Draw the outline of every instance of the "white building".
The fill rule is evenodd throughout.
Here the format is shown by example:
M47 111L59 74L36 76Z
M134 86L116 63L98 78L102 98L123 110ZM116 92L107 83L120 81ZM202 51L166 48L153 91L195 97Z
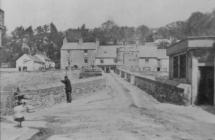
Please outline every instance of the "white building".
M41 60L42 60L45 65L45 67L46 69L55 68L55 62L54 62L49 58L45 55L41 54L36 54L35 56Z
M118 46L99 46L97 50L95 62L95 66L96 65L102 68L105 72L109 72L111 69L115 69L116 68L117 60L117 50Z
M40 70L44 68L45 68L45 64L42 60L41 61L38 57L25 54L23 55L19 58L16 61L16 69L19 71L35 71Z
M96 50L99 45L99 42L83 42L82 38L81 40L80 38L79 42L68 42L66 38L65 37L62 48L61 49L61 69L65 69L66 68L76 66L79 68L83 66L87 66L94 65L95 61Z
M142 46L138 46L138 53L139 63L139 67L141 71L159 71L168 72L169 63L169 59L166 53L166 49L158 49L158 47L156 43L152 42L148 43L146 43L146 44Z

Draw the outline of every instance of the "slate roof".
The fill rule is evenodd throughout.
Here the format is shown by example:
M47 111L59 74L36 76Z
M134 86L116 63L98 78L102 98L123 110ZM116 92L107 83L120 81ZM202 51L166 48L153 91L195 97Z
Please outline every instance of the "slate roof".
M35 56L27 55L29 54L25 54L20 57L20 58L25 55L31 60L37 63L44 63L42 60ZM18 57L18 59L19 59L19 58Z
M117 48L120 46L102 46L98 47L98 48L96 56L98 58L116 58L117 56Z
M65 43L64 43L61 49L62 50L96 50L97 46L98 45L94 42L85 42L81 43L71 42L67 42Z
M34 56L28 55L28 57L32 59L34 62L43 63L45 63L43 61L36 56Z
M37 55L42 57L47 61L51 61L51 59L45 55L41 54L37 54L34 56L38 56Z
M139 50L138 57L156 58L161 59L168 58L168 56L166 54L166 49L158 49L158 47L156 43L152 42L148 43L146 43L146 44L142 46L138 46L138 52Z

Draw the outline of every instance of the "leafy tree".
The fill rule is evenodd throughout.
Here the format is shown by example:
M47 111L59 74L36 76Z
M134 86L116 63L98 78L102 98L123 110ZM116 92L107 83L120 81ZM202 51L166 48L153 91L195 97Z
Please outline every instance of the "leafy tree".
M148 26L142 25L138 27L137 26L136 33L137 38L141 44L144 44L146 38L150 31L151 30L147 27Z

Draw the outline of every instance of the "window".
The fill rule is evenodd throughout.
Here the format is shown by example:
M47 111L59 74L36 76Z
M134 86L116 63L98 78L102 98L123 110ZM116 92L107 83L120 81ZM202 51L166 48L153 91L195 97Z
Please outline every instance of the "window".
M178 78L178 66L179 68L178 63L178 56L174 56L176 57L173 57L173 76L174 78Z
M146 58L145 61L147 64L149 62L149 58Z
M84 60L84 63L88 63L88 59L86 57Z
M100 59L100 63L104 63L104 60L102 59Z
M180 78L186 78L186 55L184 54L185 55L180 55Z
M174 56L173 59L173 77L176 78L186 78L186 54L182 54L184 55Z
M84 53L88 53L88 50L84 50Z

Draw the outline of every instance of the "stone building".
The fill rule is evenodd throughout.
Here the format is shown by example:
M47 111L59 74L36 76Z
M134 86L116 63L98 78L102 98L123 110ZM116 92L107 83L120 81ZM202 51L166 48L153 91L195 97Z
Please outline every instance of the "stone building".
M137 71L139 69L138 62L138 50L136 45L127 45L117 48L117 60L118 64L128 69L133 71Z
M142 46L138 46L138 50L139 66L140 71L157 71L168 72L169 66L169 59L166 53L166 49L159 49L156 43L152 42L148 43L144 43L146 44Z
M214 68L215 62L215 57L214 59L215 51L215 36L204 36L202 37L189 37L186 39L182 40L168 48L167 51L167 55L169 56L170 60L169 66L170 70L169 71L169 75L170 79L175 80L179 82L189 84L191 87L190 96L190 100L192 104L202 105L203 104L211 104L209 105L215 104L215 95L214 90L215 84L214 86L215 77L214 79L215 72Z
M117 63L117 56L116 51L119 46L118 45L116 46L112 45L110 46L99 46L97 50L95 64L96 65L100 67L106 72L110 72L111 68L113 71L116 67Z
M4 11L0 9L0 47L2 47L2 34L5 29L4 24Z
M99 45L99 43L98 41L94 42L83 42L82 38L81 40L80 38L79 42L68 42L66 38L65 37L62 48L61 49L61 69L70 68L74 66L78 67L79 68L83 66L87 66L94 65L95 62L96 50Z

